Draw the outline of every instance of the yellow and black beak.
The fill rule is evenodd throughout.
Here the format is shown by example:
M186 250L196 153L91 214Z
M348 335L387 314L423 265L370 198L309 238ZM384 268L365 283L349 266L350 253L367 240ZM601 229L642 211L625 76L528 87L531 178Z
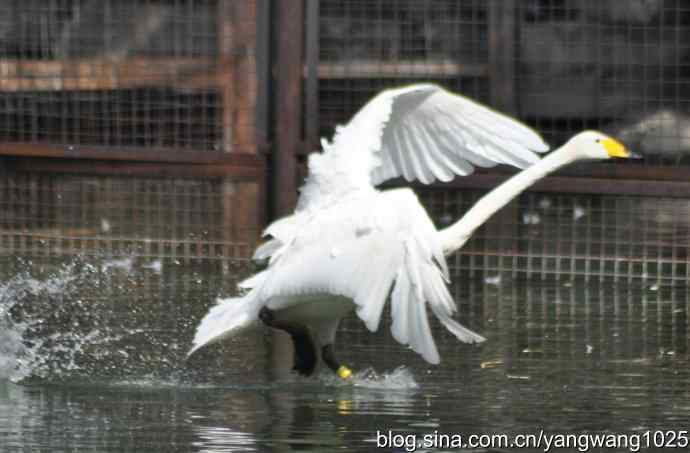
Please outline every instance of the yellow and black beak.
M626 158L639 159L643 157L639 154L635 153L629 151L624 145L617 141L611 138L606 138L602 140L601 139L601 143L610 157L615 158Z

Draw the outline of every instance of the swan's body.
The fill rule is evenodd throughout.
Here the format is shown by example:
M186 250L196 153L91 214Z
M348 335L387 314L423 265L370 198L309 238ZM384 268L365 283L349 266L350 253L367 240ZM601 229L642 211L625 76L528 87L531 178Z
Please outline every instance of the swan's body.
M462 342L477 343L485 339L457 323L453 318L456 306L447 288L448 274L445 256L460 248L480 224L523 190L549 172L579 158L626 157L627 152L616 142L596 132L584 132L541 161L535 153L549 149L536 133L520 123L437 86L424 84L384 91L367 104L346 126L338 128L332 143L322 141L324 152L310 155L308 176L294 214L271 224L264 233L272 238L255 251L255 259L269 259L267 268L239 285L248 292L242 297L220 301L199 324L191 353L203 346L229 336L249 326L259 317L268 325L288 331L294 338L297 356L296 368L307 375L313 370L318 353L311 340L322 347L322 360L344 377L350 372L336 362L331 350L340 318L354 310L370 331L377 331L385 302L391 298L392 334L399 343L407 344L431 364L441 362L427 319L427 305L442 324ZM471 173L475 166L489 167L500 163L528 168L485 196L460 221L439 233L411 189L380 191L375 188L380 182L399 176L428 183Z

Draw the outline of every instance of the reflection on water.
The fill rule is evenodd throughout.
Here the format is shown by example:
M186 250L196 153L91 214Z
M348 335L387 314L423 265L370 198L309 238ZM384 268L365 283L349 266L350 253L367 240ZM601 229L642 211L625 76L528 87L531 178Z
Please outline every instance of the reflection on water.
M611 432L630 433L650 429L684 429L690 414L688 355L688 296L686 288L639 281L626 284L561 280L512 280L508 274L488 281L455 275L453 287L463 322L489 339L479 347L460 344L444 331L435 329L443 364L433 368L392 340L386 329L371 335L353 318L343 324L337 342L344 360L358 370L354 384L343 383L327 373L308 379L292 376L278 378L272 373L271 340L263 329L206 351L187 363L183 360L196 324L217 295L230 295L235 281L251 271L246 263L201 262L190 266L165 258L155 265L143 258L116 261L85 259L25 261L1 257L0 272L0 451L194 452L375 450L376 430L404 433L532 433L541 428L553 433Z

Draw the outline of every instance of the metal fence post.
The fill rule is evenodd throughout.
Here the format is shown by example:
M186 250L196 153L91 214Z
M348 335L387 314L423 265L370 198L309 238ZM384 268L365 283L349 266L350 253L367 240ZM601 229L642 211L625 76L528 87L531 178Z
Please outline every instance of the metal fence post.
M271 214L274 218L289 214L294 208L296 200L296 157L302 134L302 93L304 10L303 0L277 1L273 3L275 35L274 46L275 50L272 67L272 74L275 90L273 119L274 123L274 146L272 163L273 179L273 200Z

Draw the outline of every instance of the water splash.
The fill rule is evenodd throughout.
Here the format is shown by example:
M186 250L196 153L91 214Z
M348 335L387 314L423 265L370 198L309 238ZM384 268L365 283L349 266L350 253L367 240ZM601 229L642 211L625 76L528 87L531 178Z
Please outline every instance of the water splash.
M22 301L44 297L51 297L63 294L65 289L74 278L71 272L71 266L62 269L55 275L43 280L35 279L26 272L15 275L6 282L0 285L0 378L10 379L14 381L20 380L30 375L33 369L40 370L41 358L36 354L41 348L46 340L35 339L30 342L25 342L24 334L40 327L44 320L39 317L34 317L26 313L22 314L16 309ZM52 341L57 340L53 335Z
M400 366L389 373L384 373L380 374L372 369L366 369L360 372L354 374L353 384L357 387L373 389L398 390L411 390L418 389L419 385L416 381L412 372L405 366Z
M141 267L145 269L148 269L158 274L161 274L162 270L162 261L159 259L151 262L147 264L142 265Z
M354 373L349 381L344 381L330 372L322 378L327 385L345 386L352 386L360 388L379 390L415 390L419 388L419 384L416 381L413 374L410 369L403 365L398 367L392 371L387 373L377 373L373 368L368 368Z
M127 257L120 259L114 259L106 261L101 265L101 269L105 272L109 271L111 269L120 269L126 272L131 272L133 265L134 261L132 257Z
M137 286L126 281L113 285L112 267L86 262L77 258L70 262L55 266L46 271L40 266L34 266L30 261L21 263L23 268L0 285L0 379L9 379L16 382L31 378L56 380L78 376L100 377L130 373L135 367L146 368L140 357L132 353L132 347L126 340L134 336L146 338L144 330L133 326L129 318L116 315L108 298L102 296L106 289L118 288L125 293L125 288ZM157 356L158 362L166 360L165 356Z

